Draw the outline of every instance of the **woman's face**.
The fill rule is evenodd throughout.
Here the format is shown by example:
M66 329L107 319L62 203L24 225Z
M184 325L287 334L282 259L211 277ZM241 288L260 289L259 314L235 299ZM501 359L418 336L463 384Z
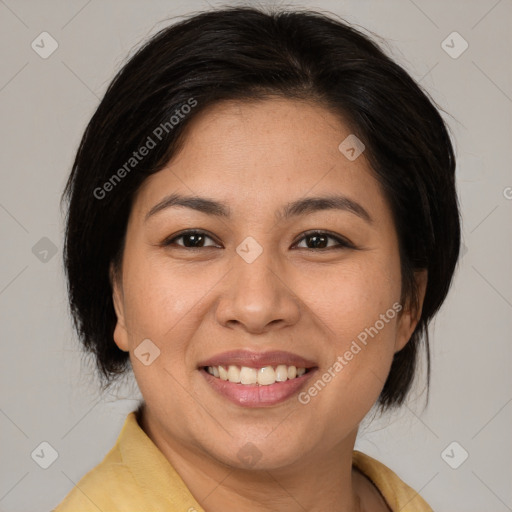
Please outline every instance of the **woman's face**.
M236 467L273 468L290 466L308 455L319 456L353 442L358 424L380 395L394 354L408 341L415 324L408 311L400 311L401 279L397 236L388 204L362 153L356 160L352 151L338 147L352 132L335 115L315 104L282 99L255 102L223 102L205 111L191 123L183 150L164 169L145 180L135 199L128 225L121 275L115 284L114 295L118 322L114 336L117 346L129 351L134 373L146 403L147 425L170 447L180 447ZM184 206L160 203L172 195L207 199ZM294 377L295 368L307 368L306 374ZM329 204L312 198L333 198ZM196 232L182 237L184 229Z

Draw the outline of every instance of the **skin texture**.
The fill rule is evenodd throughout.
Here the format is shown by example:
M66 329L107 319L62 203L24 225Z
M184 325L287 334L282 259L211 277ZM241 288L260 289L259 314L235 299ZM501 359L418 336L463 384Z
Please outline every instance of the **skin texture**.
M136 195L129 220L121 273L113 277L113 294L118 320L114 335L117 346L130 353L134 373L145 402L141 426L174 466L196 498L210 512L227 510L268 511L354 511L359 497L362 510L388 510L371 483L352 469L351 458L359 423L378 398L391 365L393 354L406 345L419 316L406 308L392 320L305 406L295 396L271 407L246 408L230 402L211 388L198 368L199 362L227 350L244 349L256 351L285 350L315 361L320 377L367 327L371 326L401 298L401 278L397 236L388 204L363 155L350 162L337 147L352 131L337 116L317 104L277 98L256 102L222 102L204 111L189 124L184 147L162 171L148 177ZM275 212L292 200L335 193L343 194L363 206L373 220L369 222L349 211L325 210L278 221ZM227 204L232 217L224 219L182 207L170 207L144 219L151 208L171 193L204 196ZM303 233L314 228L347 238L356 248L337 247L337 240L328 238L329 249L316 248ZM132 352L147 337L160 348L160 356L146 367ZM191 249L190 239L179 238L165 248L161 242L190 228L208 232L202 248ZM237 246L250 235L264 250L250 265L236 253ZM250 466L236 455L250 441L256 448L260 458ZM418 274L421 304L426 275Z

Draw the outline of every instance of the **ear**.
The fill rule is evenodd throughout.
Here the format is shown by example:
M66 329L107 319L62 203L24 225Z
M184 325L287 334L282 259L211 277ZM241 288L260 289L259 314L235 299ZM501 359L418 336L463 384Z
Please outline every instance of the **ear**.
M124 351L129 351L128 335L126 327L124 304L124 297L121 276L116 271L113 263L109 267L110 284L111 282L113 304L117 318L116 326L113 335L114 341L119 348Z
M409 302L401 312L398 321L397 335L395 343L395 353L403 349L410 339L416 327L421 316L423 303L424 301L428 277L426 268L422 270L415 272L415 278L417 289L417 306L409 301Z

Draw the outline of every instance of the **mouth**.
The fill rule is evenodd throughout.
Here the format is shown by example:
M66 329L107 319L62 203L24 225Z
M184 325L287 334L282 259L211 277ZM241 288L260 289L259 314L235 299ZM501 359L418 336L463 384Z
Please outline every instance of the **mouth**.
M276 352L257 353L245 351L234 351L219 355L200 363L198 368L209 386L216 392L235 404L247 407L265 407L277 404L289 399L298 392L319 368L313 362L291 353L285 352Z
M292 365L281 364L276 366L264 366L260 368L232 365L225 366L221 365L217 366L205 366L201 368L215 378L232 383L247 385L268 386L277 383L300 378L311 370L311 368L299 367Z

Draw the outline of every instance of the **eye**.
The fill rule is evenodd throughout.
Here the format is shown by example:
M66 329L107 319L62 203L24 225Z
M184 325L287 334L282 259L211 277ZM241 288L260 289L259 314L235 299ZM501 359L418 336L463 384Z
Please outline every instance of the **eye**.
M330 234L328 232L316 230L305 233L298 242L306 241L306 246L297 248L312 250L322 250L346 248L356 249L354 245L346 239L338 235ZM204 231L198 230L188 230L172 236L163 241L160 245L166 247L171 246L175 246L187 249L199 249L209 247L219 247L213 238ZM329 245L329 240L335 241L337 243ZM207 240L213 241L213 244L206 244ZM184 243L177 243L181 240ZM297 246L297 241L294 245Z
M310 240L310 244L306 243L306 247L299 247L302 248L313 250L317 249L322 250L331 249L350 248L355 249L355 246L345 238L322 231L309 231L299 240L300 242ZM329 246L329 239L338 242L334 245Z
M167 247L167 246L176 245L183 248L190 249L196 249L206 247L218 247L214 244L210 245L205 245L205 241L208 239L213 241L213 238L209 236L206 232L197 230L189 230L167 239L163 241L161 245ZM176 240L183 240L183 244L176 243Z

